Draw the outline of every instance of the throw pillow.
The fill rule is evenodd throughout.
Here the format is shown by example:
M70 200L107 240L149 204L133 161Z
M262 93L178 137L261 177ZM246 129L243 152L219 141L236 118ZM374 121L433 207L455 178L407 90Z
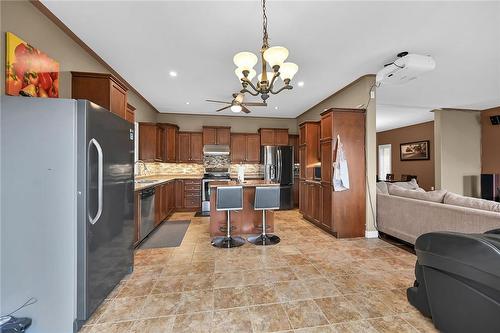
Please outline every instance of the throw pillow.
M411 190L415 190L419 188L419 186L415 178L410 181L406 182L396 182L391 184L393 185L400 186L400 187Z
M492 201L470 197L467 197L460 195L454 193L448 192L444 199L444 203L452 205L465 207L488 211L500 213L500 203Z

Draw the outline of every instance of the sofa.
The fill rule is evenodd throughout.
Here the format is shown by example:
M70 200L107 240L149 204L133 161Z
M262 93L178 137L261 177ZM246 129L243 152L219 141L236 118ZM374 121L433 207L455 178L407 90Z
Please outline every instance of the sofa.
M467 233L483 233L489 230L500 228L500 203L480 199L464 197L445 190L427 192L417 186L416 180L391 184L383 182L377 183L377 227L379 231L414 245L416 240L420 235L431 232L445 231Z

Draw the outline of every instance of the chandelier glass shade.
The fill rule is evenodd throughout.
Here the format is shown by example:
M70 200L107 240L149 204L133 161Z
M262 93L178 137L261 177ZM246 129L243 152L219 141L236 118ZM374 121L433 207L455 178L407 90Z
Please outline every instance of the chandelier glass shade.
M288 58L289 53L288 49L282 46L276 46L270 47L268 42L266 5L266 0L262 0L263 20L263 44L260 51L261 66L262 64L261 72L257 77L258 82L255 85L252 81L257 72L252 68L258 63L258 58L255 54L246 51L237 53L233 58L233 62L237 67L235 71L236 76L240 79L243 88L240 93L248 93L253 96L260 96L264 102L269 98L270 94L277 94L284 90L291 90L293 87L290 83L294 76L298 70L298 64L284 61ZM280 76L284 84L280 89L276 90L274 88L275 81ZM268 71L267 65L269 65L271 71Z

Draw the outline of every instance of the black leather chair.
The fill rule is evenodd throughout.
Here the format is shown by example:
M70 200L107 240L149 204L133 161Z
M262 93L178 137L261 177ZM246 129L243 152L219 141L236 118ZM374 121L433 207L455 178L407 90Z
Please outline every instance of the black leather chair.
M418 259L415 269L416 280L414 286L407 290L408 301L424 315L432 318L436 328L444 332L479 332L483 333L494 332L500 332L500 228L483 234L466 234L446 232L435 232L422 235L416 241L415 248Z
M214 247L225 248L229 248L242 246L245 242L244 238L237 236L232 236L232 230L230 212L233 211L242 210L243 206L243 190L242 186L226 186L224 187L217 187L216 210L219 211L226 211L227 215L226 226L220 230L226 232L225 236L214 237L211 242Z
M262 231L261 235L249 237L248 241L256 245L274 245L279 243L280 239L277 235L269 234L267 233L266 214L266 210L276 210L280 208L280 188L277 186L261 186L255 188L254 210L262 210Z

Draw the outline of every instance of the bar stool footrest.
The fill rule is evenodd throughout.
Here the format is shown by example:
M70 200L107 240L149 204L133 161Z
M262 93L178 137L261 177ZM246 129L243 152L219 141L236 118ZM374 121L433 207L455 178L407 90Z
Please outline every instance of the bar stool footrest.
M220 236L218 237L213 238L211 242L212 246L220 248L227 248L238 247L244 245L245 241L246 240L241 237L237 236L233 237Z
M256 245L264 245L262 246L270 245L274 245L279 243L280 242L280 238L276 235L268 234L262 234L258 236L256 236L248 237L248 241L253 244Z

